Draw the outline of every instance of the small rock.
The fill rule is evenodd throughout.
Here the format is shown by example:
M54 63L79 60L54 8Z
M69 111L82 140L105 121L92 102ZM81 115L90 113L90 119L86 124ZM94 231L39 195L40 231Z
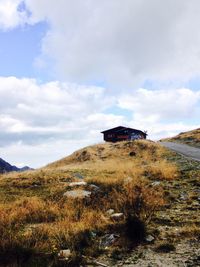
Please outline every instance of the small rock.
M101 189L97 186L93 184L90 184L89 186L91 190L95 191L96 192L100 190Z
M119 220L123 218L124 214L122 213L115 213L110 216L113 220Z
M150 243L154 241L155 239L152 235L148 235L145 240L147 240L145 241Z
M86 182L82 181L78 182L72 182L68 185L71 187L81 186L85 186L88 184Z
M181 193L180 198L180 200L187 200L188 198L188 197L187 193Z
M80 190L74 190L68 191L63 194L63 196L71 198L83 198L90 197L91 193L90 191L82 190L78 189Z
M105 248L106 248L114 243L115 241L119 236L118 236L114 234L106 234L102 239L100 243L100 247Z
M153 187L158 186L159 186L161 182L160 181L156 181L151 184Z
M59 254L58 252L58 257L62 259L62 260L65 259L63 260L68 260L70 258L71 254L71 253L70 249L63 249L65 250L60 250Z
M106 214L110 216L113 214L114 214L115 210L114 212L114 209L110 209L106 211Z
M132 177L128 177L124 179L124 183L127 184L131 182L132 182L133 178L132 180Z
M76 173L75 172L74 177L81 179L84 179L83 175L79 174L81 173Z
M126 259L124 263L130 265L128 264L132 264L132 263L131 259L127 259L127 261Z

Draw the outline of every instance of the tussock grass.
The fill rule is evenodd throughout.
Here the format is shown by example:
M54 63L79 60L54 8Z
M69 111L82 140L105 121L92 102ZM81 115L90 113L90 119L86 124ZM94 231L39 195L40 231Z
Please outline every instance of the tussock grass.
M116 227L127 228L131 221L139 221L147 226L156 211L162 207L165 203L161 186L155 189L152 185L152 180L161 180L172 179L179 174L176 166L166 160L166 150L154 142L146 141L136 141L134 142L123 142L112 144L101 144L86 148L76 152L66 158L49 165L42 169L30 172L6 174L0 177L0 251L5 252L17 249L39 252L57 253L60 249L69 248L77 254L88 253L88 247L98 244L100 237L108 230ZM99 191L87 199L68 199L62 195L67 190L69 182L78 180L76 173L82 174L87 183L99 186ZM116 212L125 214L120 222L112 220L105 211L112 208Z

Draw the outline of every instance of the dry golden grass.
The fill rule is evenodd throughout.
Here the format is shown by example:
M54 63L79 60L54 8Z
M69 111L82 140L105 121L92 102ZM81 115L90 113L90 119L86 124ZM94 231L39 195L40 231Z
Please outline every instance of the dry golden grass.
M194 146L199 147L200 147L200 128L190 131L181 133L174 137L170 138L163 139L160 141L170 141L179 142Z
M106 212L111 207L117 212L124 212L124 219L121 223L126 223L126 219L129 215L136 217L143 222L148 223L156 210L160 208L164 203L162 188L160 187L155 190L151 184L153 180L171 179L178 175L178 171L175 165L165 160L166 150L157 144L149 141L137 141L135 142L122 142L114 144L102 144L86 148L76 152L66 158L49 165L42 169L30 172L20 173L11 173L0 177L0 247L1 251L15 250L17 248L32 250L39 252L47 252L54 253L63 248L69 248L73 251L78 252L82 251L89 246L98 241L93 239L93 234L99 232L104 232L106 228L113 227L119 223L110 219ZM79 179L73 175L78 172L83 175L88 184L94 184L100 187L100 192L89 199L77 200L79 199L70 200L62 195L67 189L69 182Z
M189 237L193 236L198 237L200 237L200 226L195 224L193 224L191 225L183 226L180 231L180 233L182 236Z

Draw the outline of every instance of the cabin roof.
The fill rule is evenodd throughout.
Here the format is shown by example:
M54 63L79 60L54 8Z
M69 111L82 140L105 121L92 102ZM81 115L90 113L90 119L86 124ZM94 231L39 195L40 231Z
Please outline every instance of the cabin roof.
M119 127L116 127L100 132L104 134L104 133L115 132L115 133L119 133L125 130L129 130L129 132L136 132L141 133L145 135L147 135L146 133L140 130L135 129L127 127L121 126L117 126Z
M126 128L127 127L119 126L117 127L116 127L100 132L102 133L115 132L117 132Z

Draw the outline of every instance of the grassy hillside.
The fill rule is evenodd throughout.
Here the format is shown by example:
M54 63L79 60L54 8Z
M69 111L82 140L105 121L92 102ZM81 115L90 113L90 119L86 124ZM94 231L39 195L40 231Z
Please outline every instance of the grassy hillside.
M96 257L107 249L104 243L105 235L116 234L116 241L110 246L109 251L113 251L128 249L139 242L143 242L147 233L155 232L157 227L155 223L157 215L169 204L171 193L163 187L167 183L172 183L181 177L180 169L172 160L174 154L166 150L155 142L141 141L99 144L82 149L63 159L49 165L44 168L30 172L18 173L9 173L0 177L0 253L2 259L12 255L42 255L49 258L54 257L55 263L59 250L69 248L71 252L69 266L79 266L77 262L83 262L92 257ZM68 193L74 190L80 192L80 196L75 198L69 197ZM80 197L83 191L90 192L89 197ZM110 214L111 210L122 215L114 217ZM84 182L79 186L72 186L71 182Z
M189 145L196 147L199 147L200 149L200 128L186 132L181 133L176 136L171 138L163 139L163 141L170 141L183 143Z

